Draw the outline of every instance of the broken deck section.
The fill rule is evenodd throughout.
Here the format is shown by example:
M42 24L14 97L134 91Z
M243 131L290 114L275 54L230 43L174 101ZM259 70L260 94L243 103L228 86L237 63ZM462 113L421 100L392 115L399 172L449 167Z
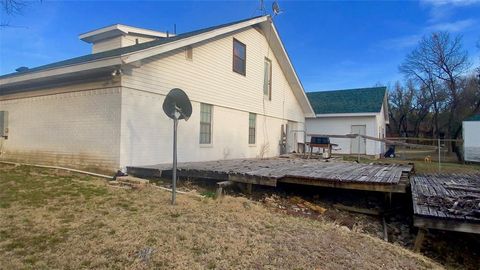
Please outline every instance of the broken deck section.
M408 179L413 167L408 165L389 164L391 165L362 164L343 162L328 162L295 158L273 158L269 159L246 159L179 163L177 175L182 177L203 178L219 180L229 180L235 182L272 186L276 186L278 182L337 188L389 192L397 192L404 193L408 184ZM145 173L164 176L171 173L171 165L165 164L141 167L128 167L129 173L146 176Z
M414 226L426 229L430 228L435 229L465 232L472 233L480 233L480 174L433 174L429 175L419 175L413 176L411 181L414 215Z

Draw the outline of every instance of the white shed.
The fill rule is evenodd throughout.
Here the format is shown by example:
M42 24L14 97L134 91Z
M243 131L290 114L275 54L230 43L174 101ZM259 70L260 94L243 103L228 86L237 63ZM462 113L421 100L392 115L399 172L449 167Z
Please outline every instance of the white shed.
M310 102L317 116L306 119L306 126L307 134L336 135L357 134L361 134L381 139L385 138L386 126L389 122L388 117L388 107L386 87L375 87L371 88L365 88L341 90L329 91L311 92L307 93ZM362 139L361 140L346 138L335 138L331 137L330 142L339 145L333 149L333 153L344 154L358 154L369 155L379 157L385 150L385 144L378 141Z
M465 161L474 162L480 162L480 139L477 137L480 133L480 114L478 114L470 117L463 121L463 128L464 150L464 157Z

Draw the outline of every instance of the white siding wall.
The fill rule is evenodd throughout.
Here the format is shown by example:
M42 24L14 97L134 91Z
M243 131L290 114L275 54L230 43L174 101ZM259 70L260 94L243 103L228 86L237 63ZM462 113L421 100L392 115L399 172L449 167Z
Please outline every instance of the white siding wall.
M111 169L119 167L120 123L120 110L121 100L120 87L112 88L64 93L65 89L55 89L60 93L29 97L19 97L7 100L0 100L0 111L5 110L9 112L9 138L0 143L0 159L37 163L51 163L76 167L92 166ZM70 89L81 88L73 85Z
M134 45L136 44L136 39L138 39L138 43L142 43L154 40L156 38L142 36L138 35L129 34L129 35L120 36L112 38L102 40L94 43L92 47L92 53L96 53L123 47Z
M296 99L263 35L255 29L251 28L236 34L193 46L193 61L185 59L184 49L151 58L140 67L127 70L122 78L123 93L122 102L122 132L121 165L141 165L171 162L172 124L164 115L161 107L165 95L173 88L181 88L188 94L193 104L193 115L187 123L181 122L179 128L179 161L193 161L260 157L263 148L269 148L263 156L275 156L279 154L279 145L281 126L290 120L296 129L304 129L304 116L303 111ZM213 144L207 147L199 145L199 110L201 102L213 105ZM247 50L246 77L232 71L232 55L233 37L246 44ZM272 101L266 100L263 95L263 77L264 59L267 55L272 61ZM248 146L248 112L257 113L257 145ZM303 134L297 134L298 141L303 141ZM293 142L289 144L289 151L294 149Z
M379 139L384 139L386 135L386 122L385 115L384 106L382 106L380 113L378 113L376 117L377 123L377 133L376 137L381 138ZM376 145L375 153L379 154L383 154L386 150L386 146L385 143L379 142Z
M118 36L113 38L102 40L93 44L92 49L92 53L96 53L114 49L122 47L122 36Z
M364 116L360 117L330 117L308 118L306 120L306 125L307 133L312 134L340 135L351 134L351 125L366 125L366 135L371 136L378 137L377 121L375 116ZM339 145L340 150L334 151L332 153L346 154L350 154L351 139L345 138L330 138L331 143L334 143ZM366 140L366 151L367 155L378 155L380 147L379 143L371 140ZM307 141L309 141L310 137L307 137Z
M476 162L480 162L480 141L478 137L480 133L480 121L464 121L463 124L464 151L464 159L467 161Z
M199 141L200 119L200 102L192 102L193 108L192 116L187 122L183 121L179 122L178 137L178 162L217 160L221 159L265 157L278 155L279 151L280 131L280 126L288 122L282 119L257 115L256 138L256 145L248 145L248 128L249 112L213 105L212 136L212 145L201 145ZM173 121L166 117L162 109L164 96L156 94L123 88L122 93L121 166L136 165L148 165L171 162L172 158L173 130Z
M154 57L144 63L141 68L132 69L130 75L126 74L122 79L122 85L134 89L143 90L166 95L170 89L177 87L183 89L193 101L208 103L270 116L277 117L299 122L304 122L304 114L289 85L264 36L254 28L250 28L236 34L193 46L193 61L185 59L184 49ZM233 37L246 44L247 57L246 70L246 77L232 71L232 51ZM263 79L264 59L267 55L272 61L273 78L272 93L272 101L264 100L263 93Z

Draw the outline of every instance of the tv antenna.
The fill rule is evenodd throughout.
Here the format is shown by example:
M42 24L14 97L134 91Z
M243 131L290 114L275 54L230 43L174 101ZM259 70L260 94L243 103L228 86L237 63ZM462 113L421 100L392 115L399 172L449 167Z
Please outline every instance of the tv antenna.
M272 4L273 17L274 16L278 15L282 13L284 12L280 9L279 3L278 5L278 1L275 0Z
M176 184L177 176L176 178L177 168L177 133L178 121L184 119L186 122L192 114L192 106L190 101L188 97L184 91L178 88L174 88L169 92L165 98L163 105L163 110L168 117L174 120L173 158L172 181L172 204L175 204L176 196Z
M260 1L259 9L262 15L266 15L267 12L265 6L264 0L260 0L259 3Z

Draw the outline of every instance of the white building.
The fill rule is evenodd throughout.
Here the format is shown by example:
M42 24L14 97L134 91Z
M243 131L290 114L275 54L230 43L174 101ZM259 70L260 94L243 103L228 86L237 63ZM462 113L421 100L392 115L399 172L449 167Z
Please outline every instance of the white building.
M366 88L342 90L330 91L312 92L306 93L315 112L315 117L310 117L306 119L306 124L307 134L334 135L361 134L380 139L385 138L386 126L389 122L388 111L388 103L386 87L375 87L371 88ZM339 145L333 149L332 153L345 154L355 154L359 153L379 157L385 150L385 144L376 140L365 139L335 138L331 137L330 142Z
M198 161L279 156L282 127L291 130L304 130L305 117L314 115L313 111L270 17L263 16L173 36L165 33L121 25L114 25L80 35L80 39L93 44L92 54L0 76L0 159L36 163L46 163L81 167L94 166L110 170L132 165L148 165L171 162L172 150L172 122L162 111L163 98L173 88L181 88L190 96L194 112L189 120L179 124L179 161ZM294 151L298 142L303 142L303 135L287 131L287 151Z
M463 129L464 151L464 160L471 162L480 162L480 141L479 137L480 131L480 114L477 114L470 117L463 121Z

